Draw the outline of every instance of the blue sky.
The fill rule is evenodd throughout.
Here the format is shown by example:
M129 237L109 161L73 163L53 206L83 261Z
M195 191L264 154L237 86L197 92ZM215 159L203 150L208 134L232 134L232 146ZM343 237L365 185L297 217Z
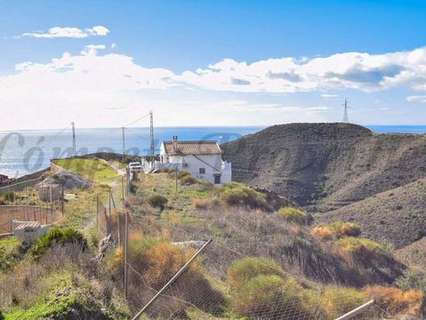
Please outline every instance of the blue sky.
M351 121L362 124L426 124L426 1L244 1L240 0L190 1L57 1L0 1L0 47L2 54L0 61L0 108L15 110L7 123L7 128L61 128L72 120L84 127L120 126L150 109L154 110L157 125L175 126L200 125L263 125L299 121L340 121L343 99L348 97L352 106L350 113Z

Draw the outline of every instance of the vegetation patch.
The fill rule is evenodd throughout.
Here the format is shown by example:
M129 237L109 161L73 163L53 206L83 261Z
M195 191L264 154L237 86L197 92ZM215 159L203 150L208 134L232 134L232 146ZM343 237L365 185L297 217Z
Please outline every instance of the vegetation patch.
M39 285L45 289L37 299L27 307L14 306L10 311L5 314L5 320L21 320L44 319L97 319L102 320L125 319L126 314L122 311L110 310L102 306L98 301L94 299L94 293L88 281L78 274L72 274L68 271L55 273L50 275L41 281Z
M271 260L260 258L245 258L235 262L228 270L228 280L231 290L231 300L233 309L237 314L251 318L261 317L266 315L272 319L282 317L284 311L288 314L297 314L301 318L317 318L320 314L322 319L333 319L361 305L367 301L367 294L359 290L344 287L328 286L319 289L306 284L302 286L295 278L284 273L280 266Z
M199 182L198 181L198 180L190 175L189 175L182 177L180 180L181 184L189 186L189 185L193 185Z
M420 290L410 289L405 291L397 288L390 287L374 286L370 286L365 289L365 291L369 296L370 298L374 299L376 304L377 304L390 315L394 316L400 314L407 315L416 316L420 315L423 304L423 295Z
M143 237L139 234L132 234L129 240L128 255L129 262L133 267L134 272L130 274L129 282L131 283L130 294L145 294L152 295L152 289L158 290L185 264L192 255L192 251L184 250L167 241L147 237ZM174 289L169 292L169 295L174 295L193 304L202 310L215 313L222 312L225 301L221 293L214 289L203 275L205 272L197 261L194 261L189 268L178 280L179 284L175 285ZM119 277L122 273L121 267L122 263L122 249L118 249L107 259L109 268ZM176 308L176 312L186 309L187 305L183 305L177 304L172 308Z
M193 206L195 209L204 210L216 208L220 206L221 204L219 199L215 198L193 198L192 201Z
M344 237L336 241L336 244L342 249L348 252L356 253L362 251L362 250L366 250L370 252L382 252L382 253L386 252L385 250L385 246L379 243L372 240L366 238L348 237Z
M262 193L255 190L241 183L233 182L226 184L221 188L219 189L219 193L223 201L230 206L236 206L245 207L253 209L260 209L269 211L271 209L266 200L266 196Z
M153 194L155 195L151 195L147 200L147 201L151 206L155 208L158 208L163 211L168 202L168 199L165 197L159 194Z
M78 244L81 248L83 250L87 248L87 242L82 233L72 228L68 228L52 227L47 233L36 240L32 246L30 251L33 257L38 258L44 254L49 248L56 244L62 245L69 244Z
M71 172L73 172L91 181L98 183L108 183L113 181L118 175L116 171L109 165L105 161L98 159L72 158L65 159L57 159L52 162L57 165Z
M313 221L313 217L305 212L297 208L291 207L285 207L278 210L277 213L280 217L284 218L287 222L299 224L304 225L309 224Z
M317 226L312 229L311 234L321 238L327 240L335 238L350 237L358 237L361 233L361 228L357 224L353 223L337 221L330 224L323 225Z
M20 244L18 240L14 237L9 237L1 239L0 240L0 271L5 271L9 269L15 264L18 259L19 255L18 250Z
M284 273L281 267L274 261L270 259L254 257L247 257L234 262L229 268L227 274L228 281L231 287L235 289L242 287L246 282L255 277L261 275L273 275L283 277Z

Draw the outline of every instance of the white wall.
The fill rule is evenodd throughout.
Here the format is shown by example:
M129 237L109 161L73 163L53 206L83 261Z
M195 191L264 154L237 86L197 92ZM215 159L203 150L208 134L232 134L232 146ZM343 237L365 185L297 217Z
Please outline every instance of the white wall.
M232 181L231 164L223 161L220 154L214 155L199 155L171 156L167 156L164 151L163 144L161 147L160 156L163 156L163 163L167 163L178 164L179 170L188 171L194 177L198 179L206 180L212 183L215 183L215 174L220 174L220 184L228 183ZM204 168L205 173L200 173L200 168Z

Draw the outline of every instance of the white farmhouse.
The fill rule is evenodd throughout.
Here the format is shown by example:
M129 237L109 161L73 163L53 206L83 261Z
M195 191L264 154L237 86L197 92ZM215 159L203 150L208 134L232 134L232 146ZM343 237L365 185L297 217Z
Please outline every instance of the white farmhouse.
M230 182L232 178L231 163L222 160L222 150L216 141L178 141L177 137L175 136L172 141L165 141L161 143L160 152L160 167L176 168L191 173L192 176L196 178L206 180L214 184L222 184Z

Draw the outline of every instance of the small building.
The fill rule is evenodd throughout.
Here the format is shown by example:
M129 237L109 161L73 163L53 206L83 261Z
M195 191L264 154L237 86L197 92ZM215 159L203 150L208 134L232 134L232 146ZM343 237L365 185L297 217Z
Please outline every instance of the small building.
M7 175L1 174L0 175L0 184L6 183L9 182L9 177Z
M203 140L197 141L178 141L176 136L170 141L164 141L161 143L159 159L150 165L151 171L163 168L176 169L180 171L188 171L194 178L205 180L215 184L222 184L231 182L232 178L231 163L227 162L222 159L222 151L219 145L216 141Z

